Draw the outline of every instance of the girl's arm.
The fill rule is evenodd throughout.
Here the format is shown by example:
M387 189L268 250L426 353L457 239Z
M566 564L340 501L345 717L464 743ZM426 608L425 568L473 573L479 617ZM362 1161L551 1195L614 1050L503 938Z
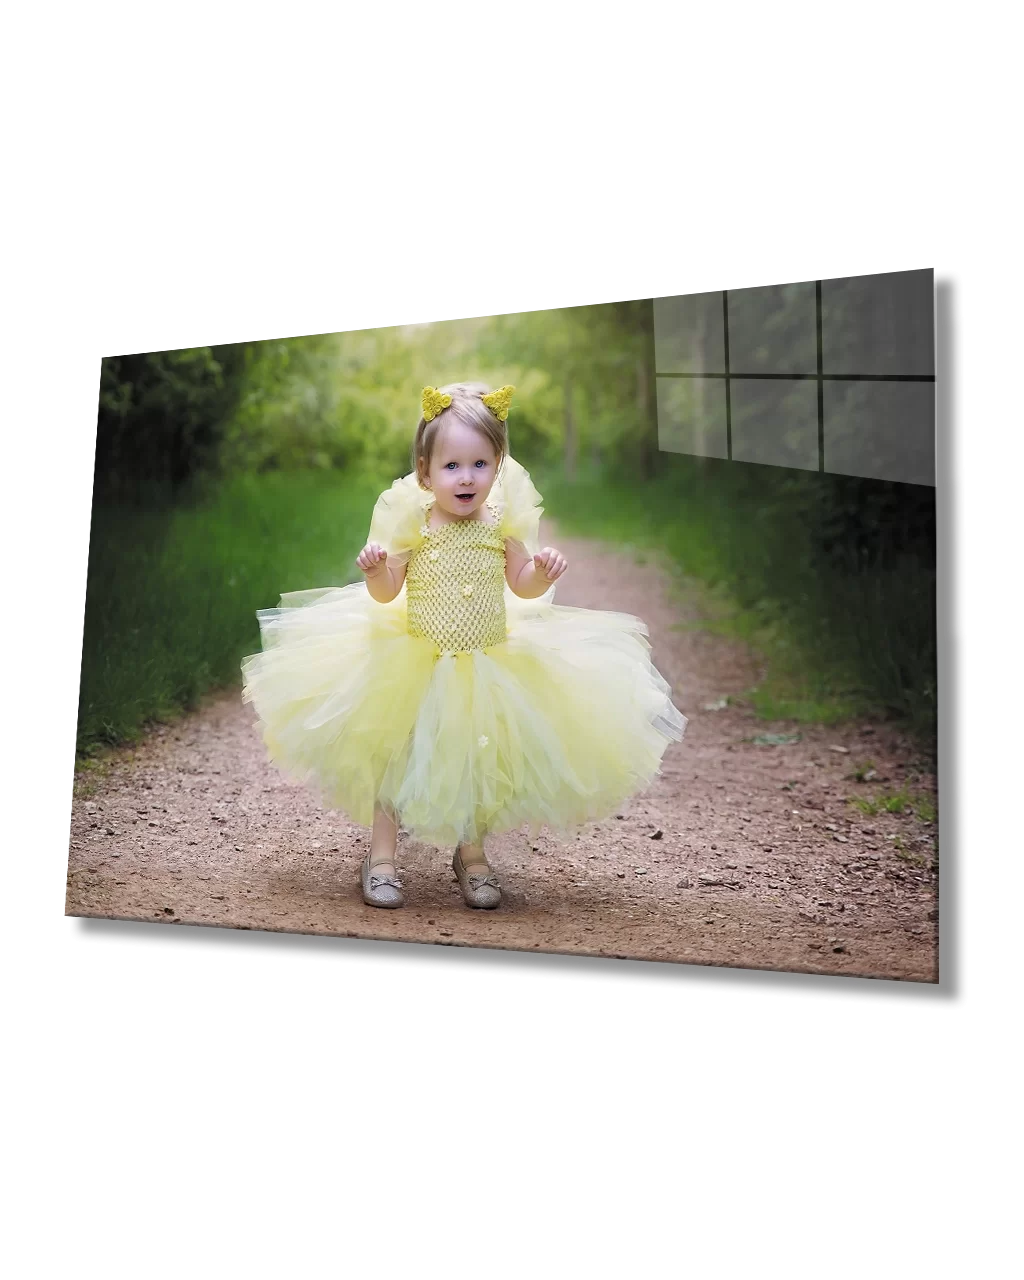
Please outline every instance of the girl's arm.
M530 599L543 595L555 580L563 574L568 564L562 555L553 548L545 547L534 557L526 556L506 540L506 581L513 592L521 598Z
M357 559L357 564L363 572L368 592L378 603L388 603L397 596L405 580L406 574L406 563L397 564L388 560L386 551L376 543L369 543L362 551Z

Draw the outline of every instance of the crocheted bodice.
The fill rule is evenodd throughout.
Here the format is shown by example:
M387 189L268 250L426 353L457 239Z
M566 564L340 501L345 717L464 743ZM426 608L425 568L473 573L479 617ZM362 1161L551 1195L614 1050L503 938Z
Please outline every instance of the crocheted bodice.
M504 593L505 558L504 537L498 526L496 509L489 502L487 520L466 518L429 529L429 506L421 532L422 540L409 559L406 576L408 627L410 634L431 638L443 652L466 651L501 644L507 639Z

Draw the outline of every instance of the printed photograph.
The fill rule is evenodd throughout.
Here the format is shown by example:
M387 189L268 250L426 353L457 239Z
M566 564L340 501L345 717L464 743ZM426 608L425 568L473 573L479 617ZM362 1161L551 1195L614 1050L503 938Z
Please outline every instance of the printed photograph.
M66 901L71 916L932 983L939 981L934 271L915 270L110 357L101 366Z

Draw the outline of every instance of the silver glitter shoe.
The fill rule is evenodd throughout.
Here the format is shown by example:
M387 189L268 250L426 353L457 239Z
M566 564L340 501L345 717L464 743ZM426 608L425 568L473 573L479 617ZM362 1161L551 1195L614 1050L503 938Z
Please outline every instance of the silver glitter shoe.
M465 903L471 907L485 909L497 908L501 900L501 888L496 874L492 871L485 873L476 872L468 873L462 861L461 848L457 846L454 853L452 865L459 882Z
M401 892L401 881L389 874L371 871L369 852L362 862L361 871L362 890L364 902L371 906L389 908L398 908L404 905L404 898Z

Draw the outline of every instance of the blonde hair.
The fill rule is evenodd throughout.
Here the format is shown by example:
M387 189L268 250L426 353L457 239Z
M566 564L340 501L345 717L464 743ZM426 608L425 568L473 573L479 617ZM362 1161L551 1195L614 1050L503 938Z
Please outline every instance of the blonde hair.
M421 487L432 457L439 433L446 423L456 421L477 431L494 450L499 468L508 451L508 437L506 423L497 419L495 415L481 400L481 396L494 390L486 384L477 382L451 384L438 388L441 393L451 395L452 402L428 422L421 416L416 430L412 453L412 468Z

